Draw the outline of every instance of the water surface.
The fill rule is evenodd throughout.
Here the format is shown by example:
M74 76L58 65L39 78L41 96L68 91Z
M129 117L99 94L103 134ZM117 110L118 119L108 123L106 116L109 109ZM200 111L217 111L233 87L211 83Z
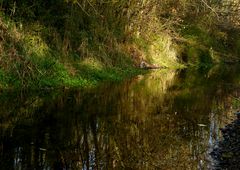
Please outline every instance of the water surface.
M209 154L214 146L221 137L218 129L233 120L233 112L239 108L240 86L240 66L217 66L209 70L194 69L175 71L164 70L138 76L120 83L106 83L94 89L76 90L65 90L34 92L1 92L0 97L0 169L47 169L110 169L161 169L165 170L178 169L212 169L214 162Z

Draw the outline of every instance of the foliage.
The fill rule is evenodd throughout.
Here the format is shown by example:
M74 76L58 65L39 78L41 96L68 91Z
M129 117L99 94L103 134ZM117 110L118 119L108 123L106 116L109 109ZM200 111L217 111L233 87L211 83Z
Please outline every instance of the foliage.
M55 0L51 1L37 0L32 1L20 0L4 0L0 2L1 13L0 16L0 36L2 40L0 43L0 63L2 74L9 78L0 79L10 87L50 86L55 87L60 85L65 86L74 86L88 84L89 80L94 82L101 80L118 79L118 76L125 75L129 70L133 71L134 67L138 67L142 61L160 66L172 67L179 67L179 63L190 62L185 64L206 65L210 65L214 62L228 61L235 62L238 60L239 50L239 41L233 42L232 38L238 33L237 20L231 13L236 8L230 3L208 0L172 0L166 1L162 0L158 1L152 0L146 1L134 0L130 1L122 0L111 0L107 1L103 0L98 1L94 0ZM223 23L227 18L228 30ZM226 8L228 9L227 15L222 15ZM230 29L234 29L234 35L230 34L233 31ZM186 55L188 60L183 60Z

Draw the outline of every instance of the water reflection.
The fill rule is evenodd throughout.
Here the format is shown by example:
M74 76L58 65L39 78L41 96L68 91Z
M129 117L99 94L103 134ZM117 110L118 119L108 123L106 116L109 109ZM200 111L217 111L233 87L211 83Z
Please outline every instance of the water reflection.
M186 70L177 72L163 70L129 80L119 84L105 84L95 89L81 90L46 91L41 93L35 92L3 92L0 99L0 168L5 169L107 169L210 169L213 161L209 158L208 154L220 136L218 129L231 120L231 112L239 106L234 103L234 98L240 96L239 79L239 69L233 67L217 68L210 70Z

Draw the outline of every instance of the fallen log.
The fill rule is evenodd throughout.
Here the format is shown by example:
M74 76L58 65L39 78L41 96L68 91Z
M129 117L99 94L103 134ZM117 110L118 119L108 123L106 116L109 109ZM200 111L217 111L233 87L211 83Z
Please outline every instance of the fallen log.
M140 68L145 69L163 69L167 67L164 66L160 66L152 64L148 64L147 62L143 61L140 63Z

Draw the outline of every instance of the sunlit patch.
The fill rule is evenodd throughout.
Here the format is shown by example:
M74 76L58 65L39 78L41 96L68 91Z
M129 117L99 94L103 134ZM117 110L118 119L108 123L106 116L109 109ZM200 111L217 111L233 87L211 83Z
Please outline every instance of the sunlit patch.
M174 44L172 41L170 36L162 34L162 35L157 36L153 42L152 43L150 47L150 56L152 57L153 63L156 63L160 65L167 66L172 67L170 66L178 65L177 56L177 52L175 48L174 49Z
M24 38L24 44L23 48L25 49L27 55L34 55L36 57L46 57L48 53L49 49L48 45L44 42L40 36L33 35L29 34L26 34Z
M95 69L100 70L104 68L104 66L102 62L101 62L97 59L93 57L89 58L85 58L83 61L82 60L80 64L86 66L88 66Z

